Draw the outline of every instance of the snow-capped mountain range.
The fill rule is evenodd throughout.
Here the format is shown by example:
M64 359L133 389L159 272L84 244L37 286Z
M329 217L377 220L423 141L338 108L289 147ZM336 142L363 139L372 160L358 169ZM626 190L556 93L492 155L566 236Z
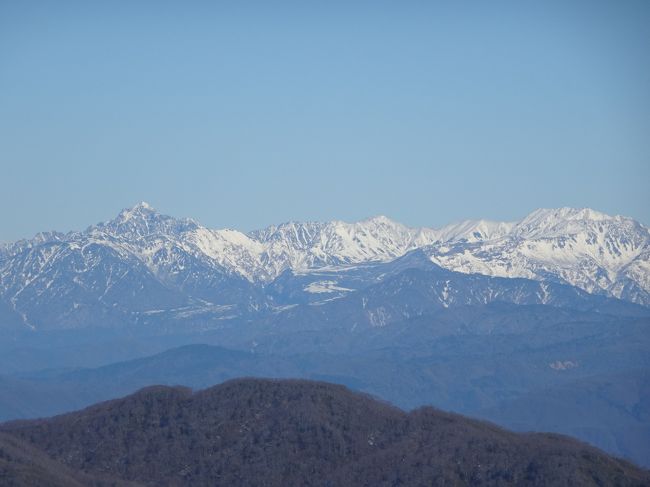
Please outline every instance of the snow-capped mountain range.
M51 315L53 307L75 322L98 318L93 303L102 302L106 320L121 320L117 310L151 312L158 309L195 307L197 302L226 309L232 304L245 302L252 310L264 306L266 288L288 271L293 275L327 275L322 279L315 277L304 286L304 292L336 296L355 290L342 284L341 276L363 265L391 262L413 251L421 251L433 263L455 272L510 278L520 278L570 285L591 293L614 297L644 305L650 305L650 229L635 220L619 216L610 216L588 209L539 209L518 222L467 221L440 228L411 228L381 216L353 223L339 221L298 223L290 222L247 233L229 229L215 230L207 228L190 219L178 219L162 215L145 202L123 211L113 220L90 227L82 232L42 233L33 238L0 247L0 314L21 316L24 323L48 320L35 309ZM70 310L62 303L70 301Z
M629 218L607 215L593 210L568 208L536 210L519 222L466 221L441 228L409 228L382 215L355 223L338 222L289 222L245 234L235 230L210 230L191 220L178 220L159 214L145 202L123 211L115 220L91 228L86 234L101 240L104 234L121 242L157 274L166 264L154 257L177 246L245 278L252 282L269 282L288 269L303 272L327 266L341 266L376 261L387 262L418 248L424 248L432 261L450 270L504 277L522 277L540 280L554 280L576 286L589 292L601 292L631 301L648 303L647 294L650 290L650 229Z
M542 209L535 211L500 235L484 238L477 236L476 240L453 239L437 242L425 250L432 261L446 268L461 272L507 277L520 277L543 281L552 281L570 284L591 293L599 293L643 304L650 304L650 233L647 227L629 218L608 215L588 209L561 208L552 210Z

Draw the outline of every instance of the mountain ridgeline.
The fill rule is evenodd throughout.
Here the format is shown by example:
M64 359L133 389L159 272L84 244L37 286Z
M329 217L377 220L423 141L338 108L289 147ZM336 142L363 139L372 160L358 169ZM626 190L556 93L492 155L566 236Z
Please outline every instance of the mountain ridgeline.
M186 388L150 387L128 397L93 406L85 410L44 420L11 423L0 426L0 471L16 485L28 485L24 480L33 470L52 472L52 479L67 478L75 481L50 485L94 485L111 480L117 485L214 486L218 485L267 486L399 485L556 486L642 486L650 483L650 473L567 437L545 434L514 434L492 425L426 407L408 413L336 385L318 382L257 380L235 380L194 394ZM7 443L15 450L38 450L41 460L25 466L20 455L7 455Z
M633 220L585 209L537 210L519 222L467 221L440 229L410 228L380 216L359 222L287 223L246 234L233 230L210 230L192 220L163 216L145 203L123 211L114 219L79 232L48 233L0 247L0 420L23 419L59 414L132 393L152 384L206 388L237 377L299 378L335 382L381 398L407 410L429 405L489 420L518 431L551 431L571 435L640 465L650 466L650 235L647 227Z
M438 278L436 299L442 307L499 301L556 305L566 301L567 291L559 285L571 286L581 307L588 298L578 291L644 305L650 304L650 234L648 228L631 219L583 209L538 210L516 224L472 220L440 229L410 228L382 216L351 224L342 222L310 223L288 223L245 234L234 230L210 230L189 219L177 219L160 214L144 202L122 212L112 221L92 226L82 232L39 234L33 239L0 247L0 325L13 331L149 325L168 328L211 328L227 320L276 315L292 305L323 303L361 291L408 267L451 270ZM475 275L531 280L527 285L519 281L476 279ZM601 306L596 299L591 306Z

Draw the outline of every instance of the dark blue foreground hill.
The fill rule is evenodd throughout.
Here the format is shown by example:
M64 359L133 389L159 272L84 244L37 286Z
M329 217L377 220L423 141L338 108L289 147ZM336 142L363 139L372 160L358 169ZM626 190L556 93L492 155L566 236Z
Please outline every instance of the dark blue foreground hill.
M567 437L547 434L515 434L486 423L424 407L409 413L337 385L310 381L245 379L232 381L195 393L180 387L154 386L122 399L103 403L78 412L48 419L8 423L0 428L5 434L29 444L62 465L61 470L82 475L101 475L120 481L133 481L145 485L236 485L257 486L309 485L318 486L349 485L458 485L577 486L602 485L641 486L650 484L650 473Z

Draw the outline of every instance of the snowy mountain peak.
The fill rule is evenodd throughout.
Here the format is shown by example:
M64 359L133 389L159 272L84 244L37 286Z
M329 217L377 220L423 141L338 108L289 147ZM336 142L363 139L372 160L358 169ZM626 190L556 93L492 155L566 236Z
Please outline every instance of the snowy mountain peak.
M260 230L257 230L249 233L250 237L261 242L267 243L272 242L284 242L289 241L296 245L306 248L311 245L319 233L327 224L319 222L300 222L290 221L276 225L272 225Z
M189 219L178 219L165 215L161 214L146 202L141 202L130 208L123 209L114 219L89 228L88 232L93 233L105 233L117 238L131 240L160 234L167 235L185 231L198 227L197 223Z
M131 207L122 209L116 217L105 224L121 224L132 220L145 219L160 216L156 209L145 202L141 202Z
M438 229L409 227L382 215L351 223L341 221L319 222L287 222L245 234L236 230L211 230L189 219L177 219L161 214L148 204L143 202L119 212L114 219L94 226L85 231L66 234L47 234L0 248L0 287L20 289L44 274L47 268L56 276L57 259L66 258L84 263L75 267L81 273L98 263L86 249L101 247L106 254L125 261L120 264L127 268L136 262L165 284L196 282L197 290L218 284L221 275L236 276L256 285L268 284L288 269L302 273L310 273L326 267L356 266L363 263L391 261L419 248L431 261L449 270L503 277L518 277L567 283L593 293L600 293L650 305L650 230L630 218L614 217L589 209L560 208L536 210L519 222L498 222L486 220L468 220ZM23 252L32 252L29 263L21 261L25 268L18 273L18 260Z
M574 235L586 232L591 233L603 234L613 230L620 234L620 230L636 232L644 227L629 217L612 216L587 208L571 208L566 207L557 209L539 209L534 211L517 224L513 230L516 235L522 238L550 238L560 236Z
M144 201L137 204L130 208L125 208L118 214L117 219L121 219L123 221L127 221L134 218L144 218L154 216L160 216L160 213L153 207Z
M522 222L529 221L552 220L585 220L600 221L613 219L617 218L595 210L588 208L561 207L556 209L550 208L540 208L530 213Z
M132 208L135 209L152 210L156 211L155 210L150 204L145 201L141 201L141 202L137 204Z
M365 219L357 223L366 224L372 224L380 226L382 225L387 226L395 226L404 227L404 225L384 215L378 215Z
M482 220L468 220L446 226L438 230L439 240L443 242L463 241L472 242L490 240L500 238L510 233L517 223L509 222L499 222L480 219Z
M586 208L537 209L498 237L475 242L470 245L435 245L426 251L433 261L442 266L457 271L505 277L520 277L541 280L553 280L573 285L592 293L602 293L641 303L650 303L650 236L649 229L632 219L619 216L611 216Z

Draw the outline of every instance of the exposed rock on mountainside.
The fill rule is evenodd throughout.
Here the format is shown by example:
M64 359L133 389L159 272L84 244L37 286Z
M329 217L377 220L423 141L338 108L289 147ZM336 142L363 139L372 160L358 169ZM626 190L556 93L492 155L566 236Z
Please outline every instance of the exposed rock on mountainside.
M342 222L312 223L288 223L247 234L232 230L210 230L189 219L177 219L159 214L145 202L120 213L114 220L69 234L43 233L33 239L4 246L0 254L0 315L3 326L50 329L129 325L165 321L188 323L199 315L203 323L279 311L278 307L295 305L305 301L323 301L347 295L376 283L394 271L393 262L413 252L423 252L427 259L451 271L568 284L590 292L650 305L650 236L648 228L628 218L612 217L590 210L537 210L519 223L465 222L440 229L412 229L381 216L351 224ZM304 283L297 294L295 284Z
M499 238L482 240L477 242L438 242L426 250L433 261L447 268L463 272L509 277L524 277L537 280L563 282L579 287L589 292L602 293L639 303L649 304L650 278L650 236L648 228L631 219L618 216L613 217L588 209L561 208L554 210L537 210L518 223L505 235Z

